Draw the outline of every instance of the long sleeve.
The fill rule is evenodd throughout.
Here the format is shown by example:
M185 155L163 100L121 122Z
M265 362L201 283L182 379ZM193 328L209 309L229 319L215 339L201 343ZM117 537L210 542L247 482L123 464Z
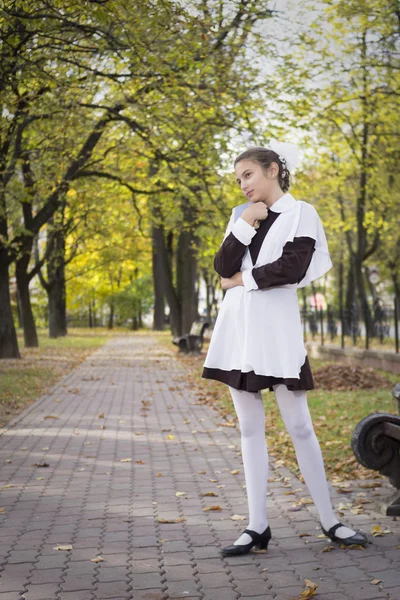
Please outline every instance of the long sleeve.
M214 258L214 270L222 277L229 278L239 271L241 267L243 258L247 247L258 230L256 230L240 217L234 224L230 233L225 238Z
M309 237L303 236L295 238L292 242L287 242L283 248L283 252L280 258L270 263L244 271L242 274L244 285L247 290L256 289L264 289L288 284L299 283L304 276L311 261L314 250L315 240Z

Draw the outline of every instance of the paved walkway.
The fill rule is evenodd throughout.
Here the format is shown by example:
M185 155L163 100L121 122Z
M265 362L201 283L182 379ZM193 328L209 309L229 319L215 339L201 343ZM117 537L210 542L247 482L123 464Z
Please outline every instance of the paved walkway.
M326 600L400 598L400 522L378 513L376 499L364 488L365 499L374 498L374 503L366 503L363 515L345 511L345 522L367 533L372 542L363 550L338 548L323 552L331 543L321 536L314 505L305 503L299 511L290 511L293 504L309 497L306 488L272 457L267 507L273 537L267 551L254 551L243 557L221 558L219 548L233 542L247 524L247 508L240 452L240 434L236 428L220 426L219 413L201 402L185 384L183 366L150 336L114 338L67 376L46 396L40 399L4 429L0 438L1 462L0 600L126 600L169 600L185 598L205 600L270 599L284 600L298 598L309 580L318 585L315 597ZM344 495L332 487L333 504L349 503L353 495ZM392 531L376 538L370 535L371 527L378 525ZM230 519L234 515L246 516L244 521ZM223 510L206 510L217 505Z

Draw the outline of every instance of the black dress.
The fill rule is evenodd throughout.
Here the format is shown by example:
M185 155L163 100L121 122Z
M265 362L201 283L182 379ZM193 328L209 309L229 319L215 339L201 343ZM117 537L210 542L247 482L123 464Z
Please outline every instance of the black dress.
M283 285L295 282L299 283L304 276L311 261L315 246L315 240L308 237L297 237L291 242L287 242L283 248L282 256L275 261L252 269L252 274L260 290ZM300 370L299 379L281 378L270 376L258 375L252 371L244 373L239 370L227 370L203 367L202 378L218 380L236 389L256 392L262 389L273 391L273 385L280 383L285 384L289 390L309 390L315 388L308 356L305 361ZM281 214L269 209L267 218L261 222L249 246L242 243L231 232L226 238L217 253L214 260L214 269L221 277L230 278L240 270L243 257L248 246L253 263L255 264L262 244L269 230L274 222Z

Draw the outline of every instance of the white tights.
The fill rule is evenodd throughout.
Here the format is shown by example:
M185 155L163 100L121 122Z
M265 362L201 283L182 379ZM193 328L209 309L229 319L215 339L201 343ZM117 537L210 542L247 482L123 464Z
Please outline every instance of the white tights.
M322 525L327 530L339 521L335 516L332 508L320 445L315 434L309 410L305 391L289 391L284 383L273 386L276 399L286 428L292 439L299 467L310 494L319 514ZM261 392L254 393L235 389L229 386L230 391L239 423L241 434L241 444L249 511L249 524L246 528L262 533L268 525L266 510L266 498L268 478L268 452L265 436L265 412ZM335 535L342 538L354 535L354 531L346 527L341 527L336 530ZM253 540L248 534L242 534L233 544L246 544Z

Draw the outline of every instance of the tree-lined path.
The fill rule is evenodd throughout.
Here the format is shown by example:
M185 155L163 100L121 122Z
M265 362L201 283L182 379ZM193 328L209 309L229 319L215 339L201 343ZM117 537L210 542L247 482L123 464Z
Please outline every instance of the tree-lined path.
M366 533L371 542L365 549L341 549L321 536L314 504L304 503L300 510L291 510L296 502L310 498L304 485L271 457L267 509L273 537L267 551L257 551L243 557L221 558L219 549L235 540L247 524L247 505L240 451L240 434L236 428L223 426L218 412L201 402L185 381L185 370L179 361L151 335L127 335L111 339L3 430L0 438L1 456L0 600L88 600L103 599L166 600L190 598L227 600L265 598L287 599L298 598L309 580L317 585L316 599L394 599L400 597L400 573L399 523L378 512L377 499L364 490L366 502L364 514L347 513L343 520ZM345 497L332 487L334 506L347 501L361 491L356 489ZM370 532L378 524L386 533L375 538ZM233 515L243 515L246 520L232 520ZM382 485L382 495L388 494L389 486Z

